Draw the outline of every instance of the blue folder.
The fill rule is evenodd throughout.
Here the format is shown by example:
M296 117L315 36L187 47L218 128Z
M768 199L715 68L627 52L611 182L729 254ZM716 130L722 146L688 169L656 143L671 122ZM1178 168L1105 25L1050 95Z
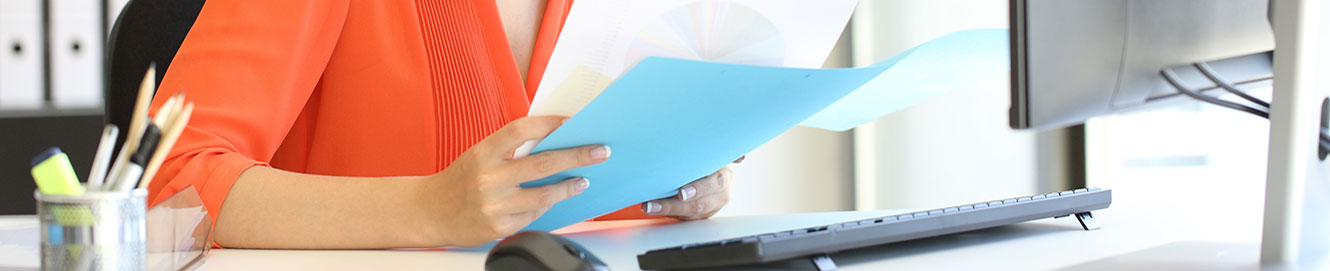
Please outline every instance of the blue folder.
M924 47L940 43L965 49L1001 43L1000 54L1005 56L1006 30L977 30L954 33L868 67L840 69L810 69L758 66L663 58L647 58L619 78L583 109L538 144L534 152L595 144L611 146L612 156L601 164L570 170L521 185L527 187L551 184L572 177L586 177L592 185L581 194L558 203L524 230L553 230L650 200L674 196L681 186L712 173L789 129L804 122L853 92L863 100L892 96L891 86L878 82L894 64L910 60L918 62L951 61L958 65L968 65L970 60L949 57L946 50L932 50ZM873 110L846 110L847 114L879 114ZM881 104L895 103L890 107L901 107L909 105L882 99ZM939 69L948 67L929 64L912 66ZM841 117L823 115L824 119L837 120ZM947 81L963 81L963 76ZM874 101L864 101L870 107Z

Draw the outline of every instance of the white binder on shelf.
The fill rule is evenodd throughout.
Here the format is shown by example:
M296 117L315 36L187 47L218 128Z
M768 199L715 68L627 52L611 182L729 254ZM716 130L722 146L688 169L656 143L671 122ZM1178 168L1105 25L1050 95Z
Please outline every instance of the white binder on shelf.
M0 110L36 108L41 106L45 94L43 56L45 48L42 42L42 0L2 0L0 4L0 46L0 82Z
M103 45L105 40L102 34L102 19L101 0L49 0L49 40L52 102L59 108L74 108L99 107L102 103L103 73Z

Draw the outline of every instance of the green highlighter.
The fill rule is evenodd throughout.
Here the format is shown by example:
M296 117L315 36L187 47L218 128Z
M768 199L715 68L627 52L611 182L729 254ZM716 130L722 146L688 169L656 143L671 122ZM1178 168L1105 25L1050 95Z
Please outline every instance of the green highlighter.
M32 160L32 166L31 173L40 191L45 194L52 195L67 195L74 196L81 195L85 192L85 188L81 186L77 177L67 156L62 150L57 147L52 147L37 156Z

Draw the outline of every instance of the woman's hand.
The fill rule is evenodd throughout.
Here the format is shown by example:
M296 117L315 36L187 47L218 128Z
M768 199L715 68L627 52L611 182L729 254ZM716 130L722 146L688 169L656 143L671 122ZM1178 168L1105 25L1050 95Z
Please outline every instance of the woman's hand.
M512 160L514 150L524 142L543 138L562 124L566 117L526 117L512 122L470 148L443 171L428 177L420 195L426 207L436 209L438 230L448 245L471 246L480 245L511 234L526 226L545 212L554 204L583 192L590 184L586 178L576 177L546 186L521 188L519 184L550 176L557 173L606 161L610 154L610 148L600 145L592 145L543 152Z
M677 196L672 198L649 201L640 206L647 215L672 217L682 220L692 220L705 219L714 215L727 204L730 198L730 184L733 179L733 172L729 167L725 167L710 175L694 181L680 188ZM733 162L738 164L744 160L743 156Z

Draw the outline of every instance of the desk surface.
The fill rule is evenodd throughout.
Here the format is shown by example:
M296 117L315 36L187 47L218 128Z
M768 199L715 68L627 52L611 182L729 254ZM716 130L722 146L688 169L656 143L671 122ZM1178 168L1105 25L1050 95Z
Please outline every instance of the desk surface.
M930 269L967 270L1129 269L1146 268L1212 270L1257 268L1258 243L1198 241L1170 242L1173 238L1165 238L1136 231L1144 224L1113 220L1120 216L1107 210L1095 215L1105 228L1094 231L1083 231L1073 218L1048 219L972 232L847 252L831 255L842 270ZM887 215L896 211L870 211L773 215L769 216L725 217L708 220L643 226L610 225L618 222L595 222L611 228L597 231L567 234L569 238L583 245L609 264L613 270L637 270L635 255L645 250L696 242ZM487 247L439 251L277 251L229 249L215 250L201 270L252 270L256 268L271 270L315 269L322 270L363 270L387 268L393 270L481 270ZM621 222L627 224L642 222Z
M831 256L843 270L930 269L1038 270L1061 269L1094 269L1113 270L1130 269L1241 270L1258 269L1260 226L1259 213L1232 212L1239 205L1250 204L1250 200L1210 201L1202 202L1120 199L1168 199L1175 190L1115 190L1115 205L1095 214L1103 229L1084 232L1073 218L1046 219L970 232L839 253ZM597 222L581 225L601 229L567 234L617 270L637 270L636 254L650 249L894 214L905 210L787 214L756 216L720 217L707 220L675 223L653 220ZM362 250L320 251L215 249L200 270L480 270L489 246L476 248L437 250ZM24 220L32 217L7 217L0 220Z

